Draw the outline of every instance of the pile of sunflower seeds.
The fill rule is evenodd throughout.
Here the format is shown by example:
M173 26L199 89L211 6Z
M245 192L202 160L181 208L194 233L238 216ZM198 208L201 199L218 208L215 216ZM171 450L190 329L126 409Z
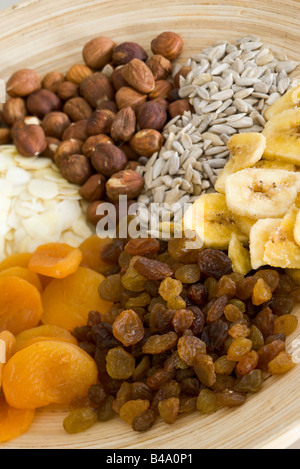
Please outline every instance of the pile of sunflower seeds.
M186 64L191 70L187 77L180 80L180 97L188 99L194 108L195 113L188 112L171 120L163 130L165 144L159 153L155 153L149 160L142 157L140 161L146 165L138 169L145 179L145 188L138 201L142 204L163 207L176 219L177 212L181 217L183 206L196 200L201 194L214 191L214 185L219 174L230 156L226 144L232 135L243 132L259 132L263 130L265 123L264 115L265 109L273 103L298 81L291 82L289 75L297 67L297 63L288 59L284 53L272 50L261 42L258 36L249 36L239 39L233 44L225 41L214 44L188 60ZM181 66L174 67L173 75L177 73Z

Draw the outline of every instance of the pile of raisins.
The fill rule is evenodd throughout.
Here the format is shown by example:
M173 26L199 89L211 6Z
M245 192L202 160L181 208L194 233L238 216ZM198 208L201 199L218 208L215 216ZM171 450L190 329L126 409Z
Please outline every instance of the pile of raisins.
M98 421L105 422L117 414L136 431L141 432L151 429L158 417L168 424L174 423L179 415L197 410L202 414L208 414L222 407L237 407L245 402L247 394L257 392L262 388L265 371L277 376L286 373L295 366L291 357L286 351L286 337L297 329L298 319L291 313L294 306L300 299L300 290L283 271L267 267L253 272L246 276L233 272L231 261L225 252L212 249L189 249L189 240L175 238L167 242L150 238L146 239L132 239L125 243L118 240L105 247L101 254L102 259L111 264L110 272L99 287L99 297L114 303L109 312L103 316L98 312L90 312L87 326L76 328L73 332L81 347L93 357L97 365L99 374L99 384L92 386L85 404L77 403L65 423L65 429L79 431Z

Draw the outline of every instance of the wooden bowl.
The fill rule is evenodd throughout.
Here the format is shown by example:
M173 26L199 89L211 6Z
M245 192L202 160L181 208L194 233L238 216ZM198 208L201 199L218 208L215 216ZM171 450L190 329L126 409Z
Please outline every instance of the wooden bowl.
M300 26L300 4L298 0L247 0L197 0L153 0L146 2L135 0L51 0L29 0L1 13L0 48L1 78L6 80L13 72L21 68L35 68L42 74L55 69L66 71L71 64L82 61L81 52L83 45L90 39L98 35L107 35L119 43L126 40L138 42L149 51L151 41L157 34L166 30L174 30L183 36L185 45L182 63L191 54L199 52L201 48L221 39L233 40L249 33L260 35L264 41L282 49L293 59L300 60L299 36ZM145 434L134 433L119 417L105 424L98 424L82 434L69 435L64 432L62 424L66 409L50 408L39 410L29 431L16 440L3 444L1 448L76 448L135 449L139 448L160 449L210 449L217 448L237 449L286 448L297 440L300 434L300 370L299 366L283 377L268 377L262 392L251 396L243 407L233 410L222 410L210 416L201 416L197 413L183 416L172 426L157 422L152 430ZM300 326L288 341L288 347L300 362ZM300 308L296 309L300 319Z

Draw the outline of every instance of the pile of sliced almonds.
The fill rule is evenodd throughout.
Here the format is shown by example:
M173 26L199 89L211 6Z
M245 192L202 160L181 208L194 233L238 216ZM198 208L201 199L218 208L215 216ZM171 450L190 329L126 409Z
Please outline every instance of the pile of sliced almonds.
M33 252L39 245L49 242L65 242L77 248L85 238L90 236L93 232L84 215L83 202L79 193L79 187L70 183L63 178L57 168L49 158L34 157L26 158L18 154L14 146L0 146L0 260L12 254L20 252Z
M235 271L245 275L253 269L266 265L279 268L285 268L298 284L300 280L300 148L298 131L300 124L300 87L298 84L266 110L265 116L267 123L262 133L245 133L233 136L229 141L230 159L220 174L215 185L216 193L206 194L200 197L186 213L184 219L185 227L196 231L207 247L227 250Z

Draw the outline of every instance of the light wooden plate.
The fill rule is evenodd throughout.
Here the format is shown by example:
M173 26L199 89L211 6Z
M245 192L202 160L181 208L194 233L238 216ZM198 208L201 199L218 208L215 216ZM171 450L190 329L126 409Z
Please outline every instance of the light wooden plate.
M264 41L282 49L293 59L300 60L300 0L236 0L153 0L144 2L137 0L29 0L0 14L0 50L1 78L6 80L15 70L26 67L36 69L42 74L55 69L66 71L70 65L81 60L81 49L88 40L98 35L106 35L118 42L126 40L138 42L149 50L151 41L157 34L166 30L176 31L183 36L185 44L182 62L191 54L219 39L233 40L249 33L258 34ZM64 409L47 409L39 411L29 431L16 440L3 444L0 448L78 448L135 449L139 448L160 449L209 449L218 448L237 449L286 448L300 437L300 366L282 378L267 378L262 392L251 397L243 407L235 410L222 410L213 415L202 417L197 413L181 417L172 427L158 422L151 431L145 434L133 433L128 426L118 418L106 424L99 424L82 434L71 436L65 433L62 427L62 420L66 414ZM300 326L287 343L300 362ZM300 307L297 311L300 319Z

